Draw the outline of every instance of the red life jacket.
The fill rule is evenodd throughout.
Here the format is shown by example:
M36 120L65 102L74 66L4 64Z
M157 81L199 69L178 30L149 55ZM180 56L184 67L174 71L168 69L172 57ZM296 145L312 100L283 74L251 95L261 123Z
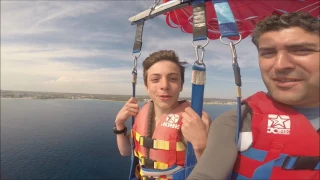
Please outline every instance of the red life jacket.
M252 131L253 141L251 147L243 152L239 152L232 177L232 179L319 179L319 169L320 165L319 160L319 135L306 117L299 113L294 109L273 100L266 94L262 92L259 92L243 101L252 109Z
M185 108L190 106L189 101L183 102L177 107L168 114L164 114L159 120L156 125L153 135L148 136L148 131L150 135L151 128L151 121L153 121L152 116L150 116L150 112L153 112L153 106L149 107L151 102L144 105L136 117L135 123L132 129L132 136L134 140L135 149L134 150L134 155L139 158L139 168L136 170L141 172L139 173L136 172L136 176L148 177L152 177L171 178L172 174L180 169L184 166L185 160L186 147L181 137L181 132L182 118L181 113L184 112Z

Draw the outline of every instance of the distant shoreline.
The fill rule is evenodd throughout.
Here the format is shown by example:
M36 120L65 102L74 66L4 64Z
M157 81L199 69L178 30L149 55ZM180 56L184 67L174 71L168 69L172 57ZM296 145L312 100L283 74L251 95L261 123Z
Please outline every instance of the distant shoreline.
M126 102L130 97L131 99L131 95L117 95L99 94L95 94L73 93L66 93L44 92L21 91L2 90L1 91L1 98L10 99L38 99L42 100L55 99L81 100L95 100L111 102ZM204 98L203 100L204 104L225 105L235 105L237 101L229 99L209 98ZM150 97L147 95L136 95L136 99L140 102L145 102L149 101ZM191 101L191 97L180 97L179 100L186 100Z
M49 98L45 99L37 98L27 97L15 98L1 97L1 99L10 99L27 100L94 100L98 101L115 102L127 102L123 100L112 100L96 99L76 99L60 98ZM213 105L235 105L235 103L223 103L209 102L205 102L202 104ZM147 101L138 100L138 102L145 102Z

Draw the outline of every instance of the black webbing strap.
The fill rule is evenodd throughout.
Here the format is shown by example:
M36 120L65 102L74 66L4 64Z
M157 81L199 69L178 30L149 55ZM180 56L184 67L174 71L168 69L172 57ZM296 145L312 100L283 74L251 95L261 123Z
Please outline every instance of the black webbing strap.
M320 157L312 156L288 156L284 161L282 167L283 169L290 170L313 170L318 169L320 168L316 166L319 166L320 161Z

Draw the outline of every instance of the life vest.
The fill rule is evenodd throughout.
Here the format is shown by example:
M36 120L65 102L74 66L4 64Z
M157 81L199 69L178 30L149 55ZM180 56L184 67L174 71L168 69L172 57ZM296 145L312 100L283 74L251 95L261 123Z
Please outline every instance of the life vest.
M253 139L251 146L246 150L239 153L234 168L231 179L315 179L319 179L319 169L320 165L319 160L319 131L317 132L305 116L302 115L292 108L273 100L261 91L243 101L251 108L252 122L252 135Z
M134 156L139 158L139 164L135 167L136 172L135 173L136 179L151 179L155 178L166 179L172 179L172 174L184 167L185 159L186 147L181 137L181 132L182 118L181 113L184 112L185 108L190 106L188 100L180 103L181 104L168 114L164 114L157 123L153 135L151 135L151 125L153 110L153 102L146 103L139 112L137 116L131 132L134 144Z

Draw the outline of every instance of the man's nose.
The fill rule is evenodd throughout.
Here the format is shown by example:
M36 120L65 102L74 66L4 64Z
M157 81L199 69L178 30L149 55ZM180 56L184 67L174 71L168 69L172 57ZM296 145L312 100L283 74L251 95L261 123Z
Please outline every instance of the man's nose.
M276 71L280 71L293 69L294 67L294 60L291 54L289 53L285 50L279 50L277 54L275 58L276 58L274 62L274 67Z

